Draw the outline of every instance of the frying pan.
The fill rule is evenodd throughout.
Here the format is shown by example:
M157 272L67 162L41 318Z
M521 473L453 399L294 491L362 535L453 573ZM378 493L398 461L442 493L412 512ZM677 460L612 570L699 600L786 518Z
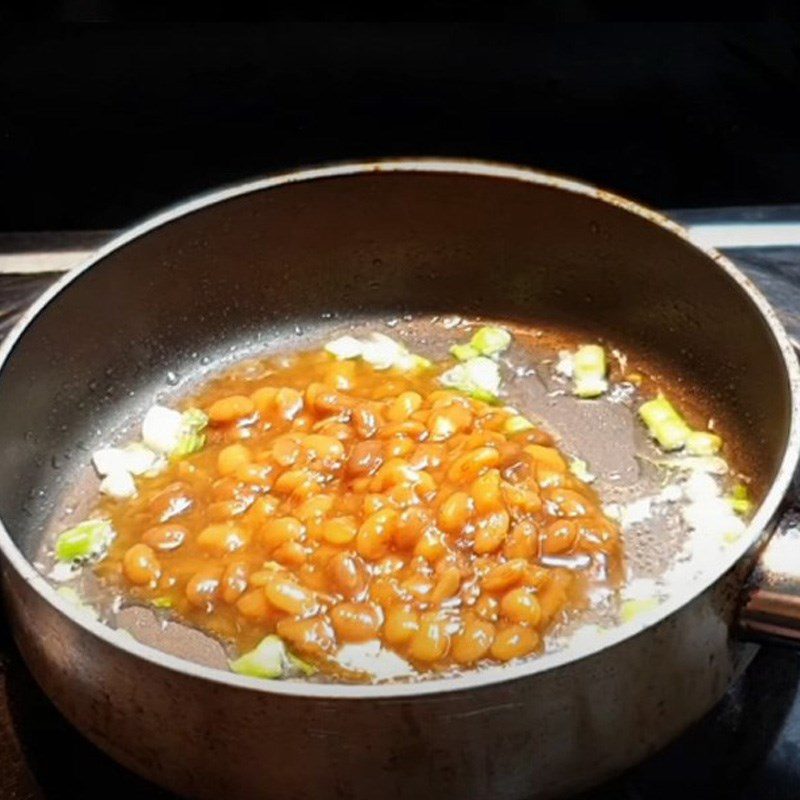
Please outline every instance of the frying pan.
M619 772L664 745L710 708L754 652L740 632L792 639L793 582L779 569L794 527L780 524L762 567L752 568L780 513L800 452L798 368L789 342L768 303L725 257L693 245L678 227L651 211L595 188L525 169L471 161L397 160L308 169L218 191L169 210L122 235L46 293L9 336L0 352L0 442L4 463L0 508L5 597L16 640L34 676L58 707L90 739L129 768L182 794L198 797L343 798L547 798L578 790ZM58 500L80 483L89 453L109 430L120 430L167 388L166 375L189 375L277 343L301 343L309 333L349 319L444 312L566 327L634 346L652 362L677 371L687 384L702 386L710 404L739 421L739 445L767 488L746 533L703 578L667 599L646 625L632 621L563 655L414 684L364 686L260 681L194 664L120 638L64 601L30 564ZM758 582L742 600L747 579Z

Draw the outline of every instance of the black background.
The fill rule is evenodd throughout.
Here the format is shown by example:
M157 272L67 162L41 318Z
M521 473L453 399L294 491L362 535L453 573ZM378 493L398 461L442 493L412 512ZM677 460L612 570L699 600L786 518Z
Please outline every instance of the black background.
M535 23L529 14L504 8L505 22L482 21L479 6L463 5L468 22L399 23L303 22L286 17L272 21L172 23L145 3L137 14L116 4L87 0L50 5L40 21L20 21L7 14L0 31L0 231L119 227L181 197L210 187L297 165L338 159L394 155L455 155L519 162L580 177L664 208L800 202L800 37L798 26L765 12L760 19L730 22L601 22L580 3L563 3L561 19Z

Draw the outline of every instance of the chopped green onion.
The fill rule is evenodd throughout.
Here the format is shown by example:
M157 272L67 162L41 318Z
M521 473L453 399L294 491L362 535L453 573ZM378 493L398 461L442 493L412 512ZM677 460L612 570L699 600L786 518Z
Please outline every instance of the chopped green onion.
M749 500L740 500L731 498L730 502L731 506L736 513L743 515L749 514L753 507L753 503Z
M177 445L171 454L172 458L178 458L186 456L199 451L205 446L206 438L204 433L192 431L183 433L180 438Z
M363 348L363 344L358 340L352 336L346 335L333 340L327 343L324 347L325 351L336 357L338 360L345 360L357 358L362 355Z
M394 362L394 367L406 372L412 371L429 369L433 366L433 362L426 358L412 353L405 353Z
M507 418L504 424L504 433L511 435L528 430L534 429L535 425L526 418L518 415Z
M157 454L138 441L126 446L123 450L125 457L125 465L127 469L132 475L137 476L145 474L153 467L157 459Z
M725 475L729 470L725 460L717 456L679 456L662 459L650 459L637 453L636 457L660 467L682 471L720 475Z
M311 676L317 672L317 668L308 662L302 659L290 652L287 652L288 659L290 663L306 676Z
M486 403L492 405L498 404L498 396L490 391L481 388L477 388L467 392L472 398Z
M570 461L569 468L573 475L585 483L592 483L595 479L595 475L589 472L587 462L578 458L574 458Z
M503 328L490 326L483 326L472 337L468 346L477 351L475 355L491 356L502 352L508 348L512 340L510 332Z
M137 493L136 484L131 473L125 470L110 473L103 478L98 487L101 493L119 499L124 499L136 496Z
M596 397L608 390L608 383L606 379L606 360L604 350L600 345L580 345L573 357L574 394L585 399Z
M151 604L157 608L166 609L172 608L174 604L172 599L170 597L163 596L157 597L152 600Z
M729 502L734 511L739 514L744 515L748 514L753 509L753 503L749 496L749 488L744 484L738 484L733 487L731 496Z
M715 455L722 448L722 439L717 435L709 432L701 431L692 431L688 436L686 442L686 451L692 455L705 456Z
M375 370L383 370L391 368L404 356L408 355L407 349L400 343L381 333L373 333L370 338L363 342L361 356L365 362L369 363Z
M284 664L287 659L286 648L281 638L275 635L268 635L254 649L244 654L234 661L230 662L230 666L233 672L251 677L271 679L279 678L283 675Z
M156 404L151 407L145 415L142 424L142 440L146 446L158 453L169 454L175 449L183 428L183 421L182 414L175 410Z
M669 451L681 449L686 443L691 431L687 424L671 404L662 394L656 398L646 402L639 408L639 413L652 436L656 439L662 449Z
M441 375L440 380L445 386L462 391L478 399L493 403L497 401L501 381L498 364L489 358L481 356L457 365Z
M575 381L573 391L576 396L585 399L592 399L598 397L603 394L608 390L608 381L604 378L590 377L586 377Z
M393 367L405 372L429 368L433 366L432 362L426 358L409 352L405 345L381 333L373 333L367 338L360 340L348 335L340 337L329 342L324 346L324 350L340 360L346 360L360 358L377 370L386 370Z
M480 352L470 344L456 344L451 347L449 351L456 359L463 362L479 356Z
M620 617L622 622L626 623L631 621L637 617L647 613L658 607L660 601L656 598L645 598L643 599L633 599L622 602L620 610Z
M181 433L177 443L170 455L174 458L184 457L200 450L205 446L206 437L203 432L207 426L209 421L207 414L198 408L191 408L181 414Z
M109 520L87 520L74 527L63 532L56 538L55 553L59 561L66 562L75 562L98 556L105 550L113 537L113 530Z
M198 408L192 407L183 412L182 416L182 420L184 427L198 432L203 430L209 425L209 417L205 412Z

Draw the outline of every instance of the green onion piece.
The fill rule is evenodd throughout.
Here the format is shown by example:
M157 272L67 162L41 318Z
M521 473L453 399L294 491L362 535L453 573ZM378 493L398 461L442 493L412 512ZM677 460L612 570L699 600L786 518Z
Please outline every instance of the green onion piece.
M686 443L686 449L689 454L703 456L715 455L722 448L722 439L717 435L709 432L697 431L692 431L687 438Z
M289 662L306 676L311 676L317 672L317 668L313 665L290 652L287 652Z
M198 432L203 430L208 426L209 418L205 412L198 408L188 408L182 415L182 422L184 427Z
M626 623L631 621L637 617L655 609L659 604L658 598L646 598L644 599L636 599L628 600L622 603L620 609L620 617L622 622Z
M96 519L83 522L76 526L61 533L56 539L55 548L56 557L63 562L76 562L100 555L108 545L113 537L113 530L109 521Z
M469 344L477 352L475 355L491 356L502 352L508 348L512 340L510 332L503 328L488 326L480 328L472 337Z
M178 458L186 456L199 451L204 447L206 440L206 434L194 431L190 431L182 434L175 448L171 454L172 458Z
M656 436L662 448L668 451L678 450L684 446L688 437L690 434L690 430L683 420L667 420L660 424Z
M570 461L569 468L571 473L580 480L585 483L591 483L597 478L589 471L587 462L578 458L574 458Z
M201 409L191 408L181 414L182 425L180 439L170 455L174 458L184 457L200 450L205 446L206 437L203 432L208 425L209 418Z
M235 673L252 677L271 679L280 678L283 674L284 663L287 658L285 646L281 638L275 635L268 635L254 649L244 654L230 663L231 670Z
M327 343L324 347L325 351L329 353L340 360L345 360L357 358L362 355L363 343L351 336L342 336Z
M476 357L480 355L480 352L470 344L456 344L451 347L449 351L457 360L464 362Z
M573 358L574 395L584 398L592 398L603 394L608 388L608 383L605 376L607 371L605 353L602 347L598 345L582 345L577 350Z
M158 608L164 609L168 609L173 607L173 601L170 597L162 596L154 598L151 602L152 605Z
M504 424L504 433L511 435L528 430L534 429L535 425L526 418L518 415L507 418Z
M731 496L729 502L734 511L739 514L744 515L748 514L752 509L754 504L750 498L748 486L740 483L733 487Z
M479 399L489 402L496 402L501 382L499 367L495 361L485 357L478 357L457 365L441 375L440 380L447 387L457 389Z
M730 504L735 512L741 515L746 515L753 509L753 503L749 500L741 500L730 498Z
M603 394L608 390L608 381L604 378L590 377L586 377L581 379L576 379L573 388L573 393L578 397L585 399L590 399L598 397Z
M412 353L404 353L396 360L393 366L398 369L405 372L423 370L429 369L433 366L433 362L426 358Z
M490 391L480 388L476 388L467 392L474 399L493 405L497 404L499 400L498 396Z
M681 449L686 443L691 431L686 423L667 399L661 395L656 398L643 404L639 409L639 413L652 436L656 439L662 449L669 451Z

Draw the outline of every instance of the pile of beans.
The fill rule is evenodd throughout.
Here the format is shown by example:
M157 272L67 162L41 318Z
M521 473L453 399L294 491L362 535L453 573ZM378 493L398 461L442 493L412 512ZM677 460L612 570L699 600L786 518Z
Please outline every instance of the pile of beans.
M335 652L343 644L377 639L421 669L440 669L523 657L540 649L543 633L564 610L582 601L583 588L574 571L541 564L544 557L583 554L607 560L620 559L620 532L603 514L592 490L574 476L547 432L523 424L515 412L439 388L435 370L414 374L375 370L362 362L337 361L322 351L243 365L216 380L188 404L205 409L211 420L205 449L175 462L159 477L140 480L138 497L105 506L118 535L108 556L97 568L103 580L142 600L174 609L175 614L246 649L274 631L297 653L335 674Z

